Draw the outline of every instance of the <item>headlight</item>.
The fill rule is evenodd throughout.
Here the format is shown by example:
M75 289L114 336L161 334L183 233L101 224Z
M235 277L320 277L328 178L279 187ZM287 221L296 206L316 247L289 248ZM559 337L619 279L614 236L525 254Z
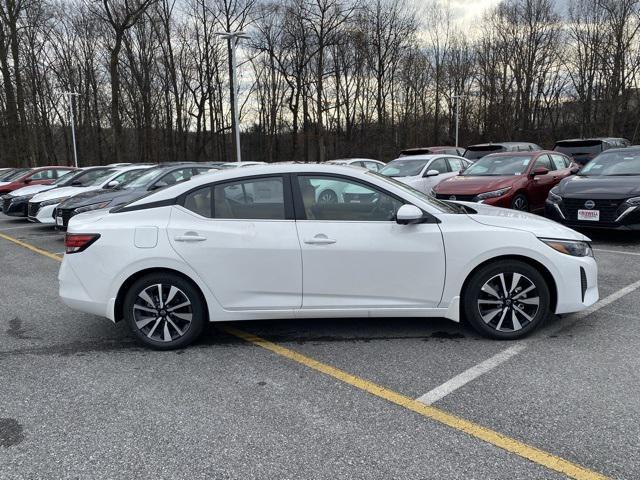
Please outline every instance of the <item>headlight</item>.
M68 199L70 197L57 197L59 198L49 199L51 200L46 200L40 203L41 208L42 207L59 204L60 203Z
M593 257L593 252L589 243L582 241L547 239L541 238L540 240L555 250L568 255L579 257Z
M511 188L512 187L508 187L497 190L480 194L474 197L474 201L482 200L490 198L494 198L502 196L508 192Z
M552 203L559 203L563 200L561 196L557 194L559 188L555 187L554 188L550 190L548 196L547 200Z
M100 209L105 208L110 204L110 201L104 201L106 202L102 202L88 205L83 207L79 207L74 210L74 214L78 214L86 212Z
M640 205L640 197L634 197L626 200L625 203L629 204L630 205L636 206Z

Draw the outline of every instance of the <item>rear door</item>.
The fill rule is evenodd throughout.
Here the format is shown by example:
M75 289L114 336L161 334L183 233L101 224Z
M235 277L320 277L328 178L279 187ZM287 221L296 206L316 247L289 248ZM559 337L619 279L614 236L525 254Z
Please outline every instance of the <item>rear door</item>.
M225 310L288 310L300 308L302 301L302 272L301 253L294 219L288 176L271 175L239 179L211 184L194 190L185 195L178 206L173 207L168 228L169 241L174 249L205 282Z

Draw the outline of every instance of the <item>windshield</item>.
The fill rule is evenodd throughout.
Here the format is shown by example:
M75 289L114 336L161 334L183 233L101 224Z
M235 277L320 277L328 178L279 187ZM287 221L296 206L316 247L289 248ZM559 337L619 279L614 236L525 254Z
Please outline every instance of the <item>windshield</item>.
M11 181L19 177L20 177L29 171L31 169L25 168L21 169L17 169L10 172L3 177L2 176L2 181Z
M375 176L412 195L427 203L440 211L444 213L454 213L456 214L461 213L461 210L449 203L436 199L417 190L404 183L396 180L391 177L383 175L379 172L367 171L367 174Z
M461 175L466 176L501 176L522 175L526 170L533 156L513 155L515 156L492 156L490 155L482 158L474 163L465 170Z
M62 176L55 181L52 185L54 185L58 186L63 185L72 178L78 174L79 173L75 170L67 173Z
M142 174L134 178L126 184L122 184L118 187L125 189L132 189L143 188L145 187L161 176L162 176L165 170L161 168L159 169L153 169L146 171Z
M388 177L399 177L418 176L426 164L430 161L429 159L421 160L396 159L388 163L379 173Z
M577 175L581 176L625 176L640 175L640 151L626 152L621 151L619 152L605 152L599 155L584 166Z

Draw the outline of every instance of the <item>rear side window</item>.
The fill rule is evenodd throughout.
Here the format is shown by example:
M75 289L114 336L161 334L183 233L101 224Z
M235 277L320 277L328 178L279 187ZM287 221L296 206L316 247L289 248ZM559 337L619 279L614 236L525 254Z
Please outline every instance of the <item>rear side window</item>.
M463 161L461 159L453 158L448 158L448 161L452 172L458 172L463 169L464 165Z
M183 206L203 217L219 219L267 220L285 220L284 188L282 177L269 177L207 186L191 192L185 196Z

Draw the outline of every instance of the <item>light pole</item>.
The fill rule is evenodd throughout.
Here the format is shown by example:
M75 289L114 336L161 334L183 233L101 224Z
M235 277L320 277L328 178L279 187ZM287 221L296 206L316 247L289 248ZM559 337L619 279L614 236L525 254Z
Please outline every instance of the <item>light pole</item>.
M230 80L231 84L230 88L231 92L232 126L234 132L236 155L236 161L241 162L240 140L239 123L239 116L237 104L237 100L238 92L236 74L236 47L240 39L246 39L251 38L241 30L236 32L216 32L217 35L228 40L230 47L230 57L231 71Z
M76 144L75 129L74 111L73 106L73 101L72 97L81 95L75 92L63 92L68 98L70 117L70 124L71 128L73 149L74 157L74 163L76 168L78 167L77 150Z
M459 145L459 107L460 99L465 97L463 96L465 95L455 95L451 96L456 100L456 111L455 116L456 114L455 129L455 146L458 147Z

